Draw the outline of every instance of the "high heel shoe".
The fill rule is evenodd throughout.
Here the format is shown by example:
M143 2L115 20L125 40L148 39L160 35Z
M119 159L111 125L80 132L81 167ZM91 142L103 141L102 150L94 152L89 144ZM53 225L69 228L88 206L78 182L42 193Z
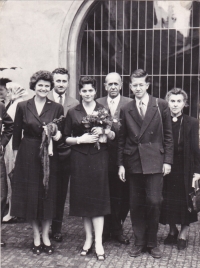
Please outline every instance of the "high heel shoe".
M91 253L92 251L92 245L90 248L86 250L82 249L81 253L80 254L81 256L85 256Z
M32 245L32 250L33 254L41 255L39 254L41 254L43 250L43 246L40 244L39 246L35 246L34 241Z
M97 254L96 252L96 257L98 261L104 261L105 259L105 254Z
M48 246L47 247L44 243L43 245L43 251L49 255L53 254L54 250L53 246L52 245Z
M85 250L85 249L82 248L80 255L83 256L85 256L91 253L92 251L93 241L92 244L90 248Z

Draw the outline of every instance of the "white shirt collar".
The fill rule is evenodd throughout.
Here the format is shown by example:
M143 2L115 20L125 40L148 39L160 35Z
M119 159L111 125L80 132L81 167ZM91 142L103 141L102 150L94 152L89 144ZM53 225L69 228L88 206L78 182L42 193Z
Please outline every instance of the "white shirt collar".
M55 92L54 87L52 91L55 102L59 103L60 97L60 95L59 94ZM65 92L63 95L62 93L63 100L63 104L65 102L65 98L66 94Z
M120 94L118 94L118 96L114 98L111 98L108 94L107 99L108 104L110 104L113 100L114 102L114 103L118 105L118 104L120 100Z
M136 97L135 96L136 104L138 107L141 100L143 104L147 107L149 100L149 94L148 93L146 94L145 95L142 99L139 99Z

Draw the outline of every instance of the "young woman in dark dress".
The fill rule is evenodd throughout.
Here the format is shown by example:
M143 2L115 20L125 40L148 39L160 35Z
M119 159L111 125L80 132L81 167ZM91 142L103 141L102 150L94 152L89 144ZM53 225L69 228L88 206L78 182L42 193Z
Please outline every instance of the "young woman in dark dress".
M41 160L39 156L40 146L42 140L43 126L64 114L62 105L56 103L48 99L47 95L54 85L51 73L47 71L39 71L30 78L30 89L34 90L36 95L32 99L18 103L14 122L13 141L13 148L16 158L14 172L12 198L11 215L23 218L31 222L34 235L32 249L33 253L38 254L44 251L48 254L53 254L53 249L49 237L49 230L51 221L55 214L57 165L58 157L56 149L57 141L61 136L60 131L55 131L53 138L53 156L50 156L50 173L48 185L49 188L46 197L43 182L43 172ZM42 239L44 244L41 245L39 226L40 219L42 224Z
M94 227L96 256L98 260L104 260L105 256L102 241L102 236L104 221L104 215L110 214L110 201L108 179L108 160L107 143L101 143L99 151L94 145L99 140L99 135L103 133L103 129L99 127L92 128L92 134L85 133L85 129L82 123L83 117L96 111L103 106L95 102L94 98L96 94L96 80L90 77L81 77L79 84L79 93L82 98L82 103L71 109L70 109L67 115L65 124L64 133L66 137L66 144L71 145L71 168L70 191L70 216L76 216L83 217L83 221L86 235L86 239L80 255L84 256L90 253L93 242L92 231L92 227ZM112 130L106 130L107 137L114 140L115 134Z
M183 114L182 110L187 104L187 94L183 89L174 88L168 92L166 96L171 112L174 143L174 161L172 167L171 173L164 178L163 199L160 222L163 224L169 224L170 230L168 235L163 244L177 244L178 250L184 249L187 245L187 231L190 223L197 221L197 214L192 210L192 206L189 194L192 190L192 183L200 178L200 162L199 139L199 135L198 133L199 129L198 120L192 117ZM182 226L179 233L175 224L179 224Z

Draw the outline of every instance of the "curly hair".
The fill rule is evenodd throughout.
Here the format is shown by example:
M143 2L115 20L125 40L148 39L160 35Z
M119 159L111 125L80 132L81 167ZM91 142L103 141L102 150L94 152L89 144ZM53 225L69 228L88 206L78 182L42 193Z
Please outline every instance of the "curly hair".
M41 70L35 73L31 76L30 81L29 83L30 87L31 90L35 90L35 87L38 81L41 80L42 80L50 82L51 86L51 90L52 90L54 86L53 77L51 73L52 72Z
M171 90L167 92L165 99L168 103L169 101L169 99L171 95L179 95L179 94L183 96L183 99L185 103L185 107L188 107L187 100L188 100L188 96L187 94L183 89L179 88L172 88Z
M68 79L70 79L70 75L67 69L63 68L57 68L51 73L54 74L63 74L61 75L66 74L68 75Z
M80 91L83 87L83 85L87 84L91 84L94 89L96 90L96 82L95 78L88 76L84 76L80 78L79 83L79 89Z
M132 73L130 76L130 83L132 83L132 79L135 78L140 78L145 77L145 82L148 83L150 82L149 79L148 73L144 70L142 69L138 69L133 72Z

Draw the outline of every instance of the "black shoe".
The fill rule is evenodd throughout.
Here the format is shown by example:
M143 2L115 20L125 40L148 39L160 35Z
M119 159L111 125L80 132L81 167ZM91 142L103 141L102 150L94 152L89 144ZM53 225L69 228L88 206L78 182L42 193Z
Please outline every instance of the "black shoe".
M42 252L43 248L41 244L39 246L35 246L34 243L34 241L31 248L34 255L35 254L40 255Z
M6 221L2 221L2 224L14 224L18 222L18 221L17 217L12 217L10 220Z
M103 234L102 237L102 244L109 240L110 238L110 234Z
M1 243L1 247L5 247L6 245L6 243L2 241L0 243Z
M160 247L152 247L154 248L149 248L149 251L150 255L154 258L161 258L162 256L162 254L159 248Z
M118 235L113 235L112 237L116 240L122 244L128 245L129 243L129 239L125 236L122 234Z
M51 237L54 241L58 242L62 242L63 238L62 234L60 233L51 233L50 235L50 239Z
M47 247L44 243L43 245L43 251L49 255L53 254L54 250L53 246L52 245L48 246Z
M173 235L169 234L168 235L166 238L165 240L164 238L164 244L166 245L170 245L177 244L177 242L178 234L179 234L177 230L177 233Z
M92 250L93 242L90 248L86 250L82 249L81 253L80 254L81 256L85 256L91 253L92 251Z
M177 246L178 250L184 250L187 246L187 240L182 239L178 239Z
M97 254L96 252L96 257L98 261L104 261L105 259L105 254Z
M129 256L132 257L136 257L140 256L142 252L144 252L146 247L142 245L143 246L140 246L134 245L132 249L129 253Z

